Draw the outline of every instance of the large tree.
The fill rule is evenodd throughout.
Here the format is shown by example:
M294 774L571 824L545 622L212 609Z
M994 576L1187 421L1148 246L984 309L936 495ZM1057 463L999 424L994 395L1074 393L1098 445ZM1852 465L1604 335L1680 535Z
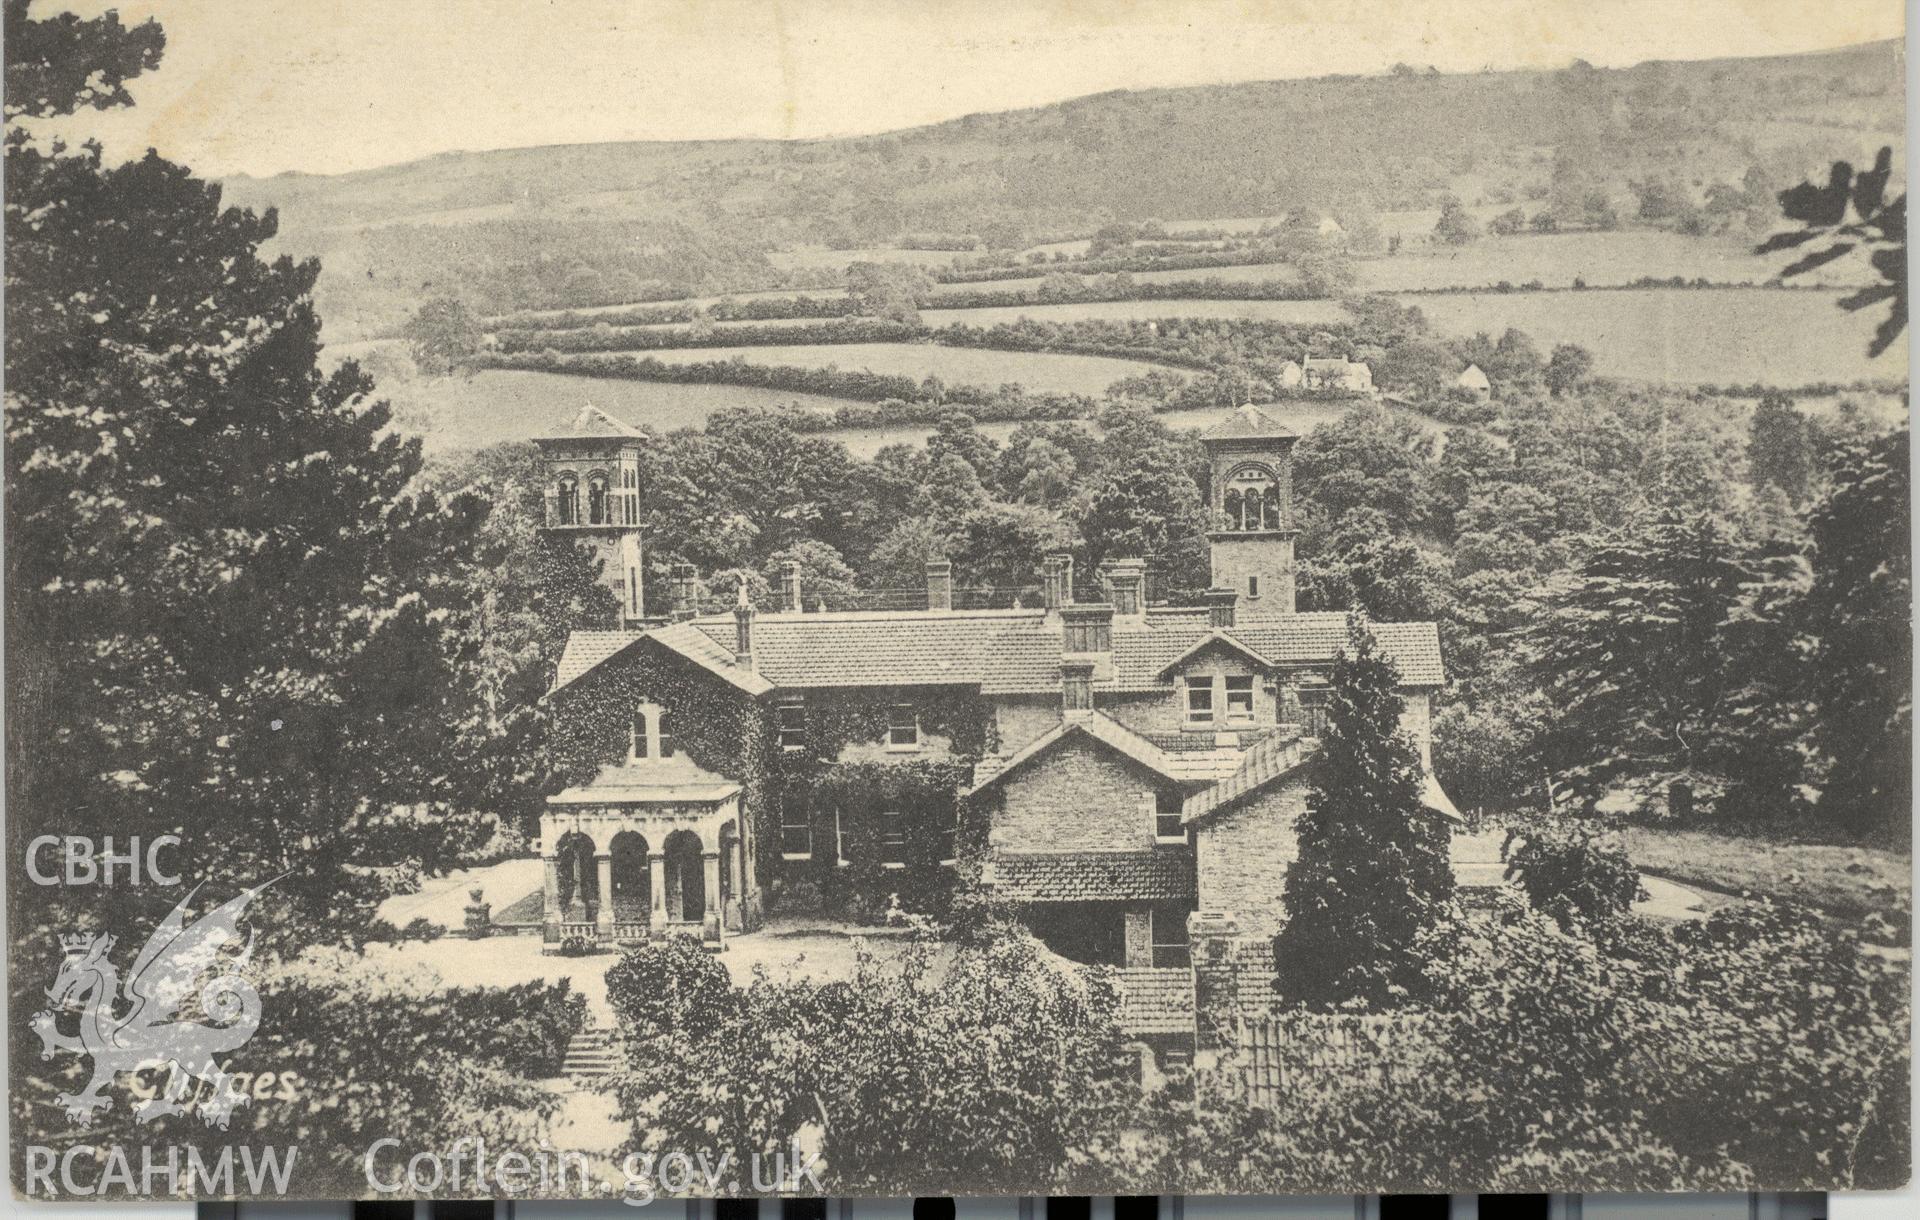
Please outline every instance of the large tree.
M1328 722L1304 811L1297 821L1299 856L1287 871L1282 898L1287 921L1273 941L1278 989L1285 1000L1318 1008L1358 1004L1372 1009L1395 1007L1417 997L1428 960L1429 936L1449 914L1455 881L1448 861L1448 826L1424 804L1420 753L1400 723L1402 704L1395 667L1381 653L1363 617L1349 618L1349 639L1332 672Z
M481 710L471 665L478 641L468 576L486 506L475 498L408 493L420 465L418 442L395 435L369 381L351 363L323 374L312 294L318 263L259 256L276 218L220 206L220 189L155 156L111 167L93 146L77 153L12 129L6 151L6 567L9 830L18 845L37 832L125 836L185 828L191 874L228 872L253 881L292 869L277 894L305 894L314 913L346 909L339 871L361 848L354 826L399 804L467 802ZM18 56L59 44L62 54L20 66L37 76L31 115L125 102L121 80L158 60L157 30L93 23L82 37L65 17L37 23L7 4L9 110Z
M1832 488L1813 510L1814 580L1807 601L1807 623L1819 641L1814 667L1818 715L1815 738L1831 766L1820 807L1831 822L1854 829L1901 832L1907 826L1912 804L1912 619L1909 432L1904 428L1842 450L1834 470Z

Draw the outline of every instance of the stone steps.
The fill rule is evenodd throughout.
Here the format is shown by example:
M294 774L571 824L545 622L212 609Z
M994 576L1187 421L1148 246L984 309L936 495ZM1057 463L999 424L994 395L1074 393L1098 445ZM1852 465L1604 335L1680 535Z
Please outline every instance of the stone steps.
M610 1031L594 1027L588 1027L576 1033L569 1041L563 1061L563 1071L569 1078L585 1083L603 1081L617 1074L622 1067L622 1054Z

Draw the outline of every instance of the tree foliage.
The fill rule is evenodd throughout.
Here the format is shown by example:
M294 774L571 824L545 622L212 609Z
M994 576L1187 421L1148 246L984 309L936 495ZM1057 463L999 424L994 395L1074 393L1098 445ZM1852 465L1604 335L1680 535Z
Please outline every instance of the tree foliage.
M1853 312L1885 302L1889 308L1868 347L1869 358L1883 354L1905 330L1908 311L1905 192L1889 198L1886 192L1892 174L1891 147L1880 148L1872 169L1856 172L1848 161L1834 161L1825 186L1805 181L1779 193L1782 214L1801 227L1777 233L1755 248L1758 254L1793 249L1819 241L1828 243L1801 256L1780 272L1783 279L1809 272L1861 249L1881 282L1848 295L1839 301L1840 308Z

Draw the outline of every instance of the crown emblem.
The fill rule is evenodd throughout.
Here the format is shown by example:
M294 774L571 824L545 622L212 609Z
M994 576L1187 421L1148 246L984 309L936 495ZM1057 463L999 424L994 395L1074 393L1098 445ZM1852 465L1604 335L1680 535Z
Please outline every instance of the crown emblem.
M88 933L73 933L60 935L60 943L64 954L69 957L84 955L92 946L95 937ZM102 948L111 948L112 938L106 937Z

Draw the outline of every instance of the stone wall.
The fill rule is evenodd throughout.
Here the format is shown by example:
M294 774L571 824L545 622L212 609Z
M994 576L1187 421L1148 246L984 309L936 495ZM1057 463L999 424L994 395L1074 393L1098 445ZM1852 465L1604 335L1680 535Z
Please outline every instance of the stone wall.
M1309 779L1304 773L1271 786L1232 809L1200 823L1195 834L1198 878L1198 905L1201 909L1233 911L1243 934L1252 937L1271 936L1284 920L1281 899L1287 869L1298 856L1298 842L1293 821L1304 808Z
M1152 793L1159 780L1150 771L1077 734L1033 759L1003 783L1000 807L994 817L993 840L1000 849L1019 852L1111 850L1145 850L1153 846Z

